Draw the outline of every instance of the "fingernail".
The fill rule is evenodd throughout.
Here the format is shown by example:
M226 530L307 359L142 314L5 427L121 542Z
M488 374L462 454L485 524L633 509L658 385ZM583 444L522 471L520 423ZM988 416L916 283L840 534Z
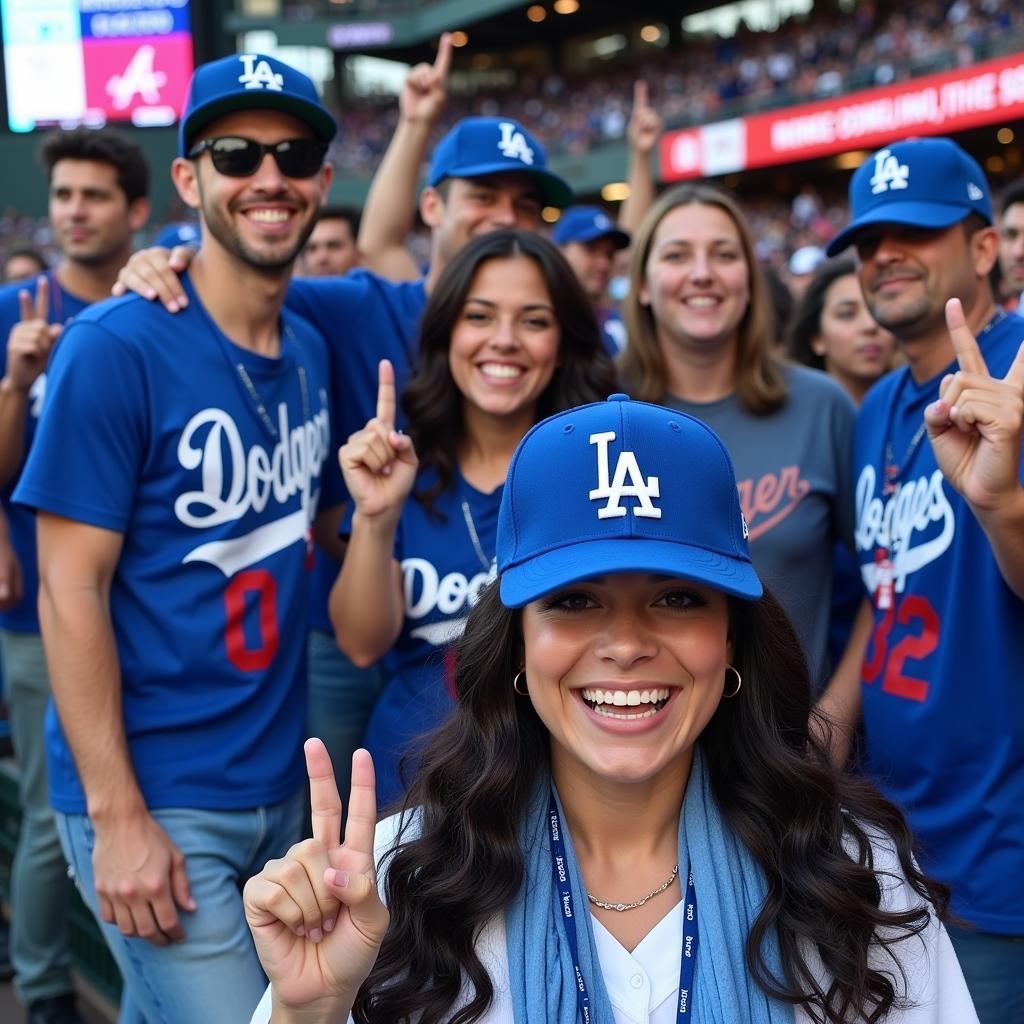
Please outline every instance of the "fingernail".
M323 937L323 931L319 928L314 928L309 930L308 935L309 938L316 943L320 942Z
M179 303L175 300L169 300L168 307L169 311L174 312L179 312Z
M331 933L334 929L337 922L336 918L332 917L324 922L324 933Z
M348 872L340 869L335 869L333 873L333 884L339 888L347 886L349 881Z
M294 929L296 936L303 937L305 934L305 930L303 925L299 925Z
M156 294L155 290L151 288L147 288L145 292L146 299L152 300L156 298Z

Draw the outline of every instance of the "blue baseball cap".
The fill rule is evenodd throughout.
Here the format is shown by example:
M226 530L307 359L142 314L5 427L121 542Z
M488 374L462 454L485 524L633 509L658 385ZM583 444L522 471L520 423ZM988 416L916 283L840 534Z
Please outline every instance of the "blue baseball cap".
M991 225L993 218L991 196L986 178L979 164L957 144L948 138L919 138L897 142L874 153L855 171L849 186L851 221L828 245L827 254L834 257L855 241L857 235L868 226L885 223L935 229L951 227L972 213L978 213Z
M198 247L201 241L201 234L199 224L189 221L167 225L161 229L156 238L154 244L166 248L173 248L177 246L183 246Z
M469 178L504 172L526 173L538 179L545 201L552 206L563 209L573 201L573 191L567 183L548 169L546 150L537 138L518 122L510 118L488 117L462 118L440 141L435 147L428 175L428 184L435 187L445 178Z
M723 444L711 428L689 415L615 394L607 400L558 413L533 427L521 440L510 463L499 512L496 557L502 603L517 608L567 584L610 574L633 571L656 573L693 580L747 600L759 599L764 591L750 560L746 525L741 511L733 466Z
M586 243L601 238L611 238L615 249L624 249L630 245L630 235L616 226L602 209L596 206L580 205L570 207L564 211L554 228L552 237L555 244L562 245L572 242Z
M237 110L264 109L278 110L291 115L309 126L317 138L329 142L336 133L336 122L323 105L312 81L306 75L277 59L262 54L244 53L222 58L196 67L191 81L184 112L179 127L179 155L186 156L200 131L217 118Z

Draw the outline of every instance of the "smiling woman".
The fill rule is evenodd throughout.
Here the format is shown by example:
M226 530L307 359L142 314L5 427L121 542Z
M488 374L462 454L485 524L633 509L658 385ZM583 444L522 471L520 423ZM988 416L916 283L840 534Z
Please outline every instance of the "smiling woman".
M396 404L391 366L382 365L377 415L342 448L340 458L353 506L342 531L349 535L349 548L329 603L338 643L356 664L369 664L383 656L389 683L374 709L365 740L378 765L377 786L381 801L392 801L404 791L398 759L451 710L453 693L448 645L456 638L483 585L492 577L497 512L509 459L518 441L538 419L580 402L597 399L614 390L614 372L602 348L595 318L571 270L553 245L533 234L505 228L469 243L446 268L433 290L422 320L418 367L401 401L411 429L408 436L395 432Z
M558 414L528 431L509 464L497 529L497 582L487 587L469 616L455 662L456 709L430 741L402 812L374 827L371 762L363 751L355 757L348 831L341 845L339 797L319 740L307 743L315 836L268 866L246 888L249 923L272 985L253 1022L334 1022L428 1024L740 1022L744 1024L977 1024L957 963L940 921L947 893L917 870L903 816L864 781L836 775L808 727L811 689L793 628L753 571L732 465L720 441L706 426L688 415L617 396ZM558 494L559 514L550 515L550 495Z

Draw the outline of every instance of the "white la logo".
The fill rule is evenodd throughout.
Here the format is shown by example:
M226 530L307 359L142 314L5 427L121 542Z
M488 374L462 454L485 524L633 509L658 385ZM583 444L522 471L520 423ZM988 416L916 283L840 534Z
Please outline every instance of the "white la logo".
M274 91L283 91L283 75L273 72L270 66L266 60L260 60L257 65L257 55L251 54L241 54L238 59L243 63L245 70L238 80L248 90L265 88Z
M511 159L517 159L526 164L532 165L534 161L534 151L527 143L524 134L516 129L516 124L509 122L500 122L501 137L498 144L503 155Z
M639 498L639 506L634 506L632 511L635 517L661 519L662 512L652 504L651 499L660 497L660 486L658 476L649 476L645 482L634 453L630 451L624 451L619 454L613 479L609 482L608 444L615 439L615 433L611 431L590 435L589 443L598 445L598 487L589 492L590 500L608 499L606 505L598 510L598 519L627 516L627 510L618 504L624 496Z
M908 165L899 163L897 159L889 149L881 149L875 156L875 174L870 180L873 194L879 194L891 190L899 190L908 188L909 169Z

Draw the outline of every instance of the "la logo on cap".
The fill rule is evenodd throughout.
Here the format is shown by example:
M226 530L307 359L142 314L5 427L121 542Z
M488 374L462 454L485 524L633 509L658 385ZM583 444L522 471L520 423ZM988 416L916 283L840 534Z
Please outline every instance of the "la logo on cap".
M871 179L872 193L876 195L891 190L899 190L908 188L909 170L908 164L900 164L896 157L886 148L875 154L875 173Z
M284 84L282 74L274 72L266 60L257 60L257 55L251 54L241 54L238 59L243 63L245 71L238 77L238 82L248 90L261 89L268 89L274 91L282 91Z
M499 126L501 134L498 146L504 156L511 159L516 159L528 165L532 165L534 161L534 151L528 144L522 132L515 129L516 125L510 122L500 122Z
M597 446L597 461L598 487L589 492L590 501L606 499L606 504L598 510L598 519L625 517L628 511L619 503L623 497L636 497L640 502L632 508L634 517L661 519L662 510L654 506L651 498L660 498L660 485L658 476L643 477L635 453L629 450L619 453L613 478L609 480L608 444L616 438L614 430L590 435L589 444Z

